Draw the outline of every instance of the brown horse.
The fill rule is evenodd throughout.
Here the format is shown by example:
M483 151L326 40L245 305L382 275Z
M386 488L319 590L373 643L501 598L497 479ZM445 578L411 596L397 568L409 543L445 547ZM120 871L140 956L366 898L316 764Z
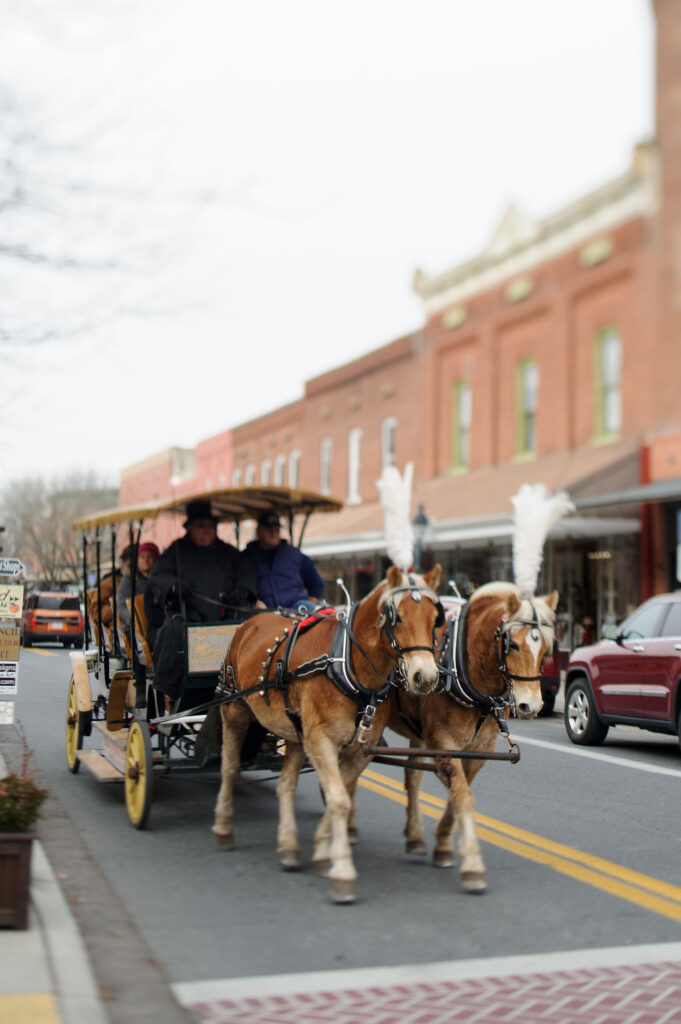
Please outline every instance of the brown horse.
M266 729L287 741L277 792L279 800L278 859L285 869L299 868L299 849L293 796L306 753L318 776L327 807L315 835L313 862L318 872L331 878L331 898L336 902L354 901L356 872L348 838L348 817L358 778L371 759L365 748L378 742L390 714L388 698L400 682L409 693L426 694L437 685L439 674L434 655L436 630L443 620L443 610L436 592L441 570L437 565L425 577L408 575L392 565L385 580L351 609L347 618L337 614L322 616L307 629L279 614L270 612L251 618L236 631L225 662L225 702L221 707L223 726L222 780L213 829L221 848L232 848L233 785L240 766L241 744L253 715Z
M513 709L519 718L534 718L542 707L540 673L543 656L553 650L558 592L545 597L524 597L515 584L498 582L483 585L473 595L459 618L449 613L441 668L447 689L423 697L399 693L391 696L389 727L409 739L411 747L443 750L493 751L500 731L505 731L504 721ZM485 869L475 829L474 800L469 787L486 761L435 757L438 774L450 794L445 812L436 827L433 863L440 868L454 865L453 828L459 828L460 881L465 891L478 893L486 891ZM426 853L418 794L422 771L405 768L405 782L408 798L405 848L410 853Z

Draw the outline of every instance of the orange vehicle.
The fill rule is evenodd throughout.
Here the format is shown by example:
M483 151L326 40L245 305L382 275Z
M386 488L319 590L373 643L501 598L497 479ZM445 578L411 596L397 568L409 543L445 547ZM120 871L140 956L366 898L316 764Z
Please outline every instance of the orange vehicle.
M21 642L26 648L37 642L61 642L64 647L82 647L84 622L78 597L65 592L45 591L34 591L27 596L21 623Z

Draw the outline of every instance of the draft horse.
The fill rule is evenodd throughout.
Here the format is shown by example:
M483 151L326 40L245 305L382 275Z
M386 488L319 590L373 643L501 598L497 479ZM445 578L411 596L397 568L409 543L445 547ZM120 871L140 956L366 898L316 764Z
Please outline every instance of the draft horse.
M348 819L358 777L371 759L367 747L378 742L390 715L388 698L398 686L413 694L425 695L437 685L439 674L435 653L437 628L444 622L444 612L436 591L442 570L438 564L425 577L405 573L392 565L383 581L345 614L315 616L310 627L277 613L267 613L251 618L236 631L225 661L221 712L223 727L222 775L213 828L222 849L233 847L233 787L240 765L240 749L253 714L265 729L287 741L277 791L279 801L278 858L284 869L300 867L300 853L294 810L294 793L306 753L318 776L327 807L315 835L313 862L318 872L331 880L331 899L336 902L354 901L356 873L348 836Z
M427 696L396 693L390 699L389 727L410 740L410 746L438 750L493 751L500 732L507 733L505 722L512 710L521 720L535 717L542 707L540 671L544 655L554 649L558 591L544 597L523 596L513 583L495 582L481 586L459 612L449 612L440 650L441 688ZM454 866L454 829L459 829L460 883L465 891L479 894L487 889L484 863L476 834L471 783L486 761L474 759L458 760L442 756L434 758L437 773L448 790L448 803L435 831L433 863L440 868ZM422 817L419 804L420 769L405 767L405 786L407 793L406 852L426 854Z

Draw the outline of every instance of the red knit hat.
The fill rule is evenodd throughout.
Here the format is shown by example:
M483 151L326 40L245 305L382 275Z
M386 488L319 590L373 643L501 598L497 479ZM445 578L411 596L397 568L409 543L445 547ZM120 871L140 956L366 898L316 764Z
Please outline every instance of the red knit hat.
M158 546L152 542L145 542L139 545L138 554L141 554L147 552L152 553L156 557L158 557L160 553Z

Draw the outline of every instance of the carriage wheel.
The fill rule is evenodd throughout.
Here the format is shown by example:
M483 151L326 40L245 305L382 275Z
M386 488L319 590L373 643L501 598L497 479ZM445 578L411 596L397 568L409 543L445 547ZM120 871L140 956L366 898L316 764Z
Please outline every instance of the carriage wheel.
M74 774L78 772L80 765L80 761L77 756L77 751L82 748L83 736L90 735L92 715L91 711L85 712L79 712L77 704L75 680L72 676L70 683L67 702L66 731L66 753L68 769Z
M153 759L150 735L147 723L136 718L130 727L127 741L124 783L126 806L130 823L140 830L145 827L150 812L153 788Z

